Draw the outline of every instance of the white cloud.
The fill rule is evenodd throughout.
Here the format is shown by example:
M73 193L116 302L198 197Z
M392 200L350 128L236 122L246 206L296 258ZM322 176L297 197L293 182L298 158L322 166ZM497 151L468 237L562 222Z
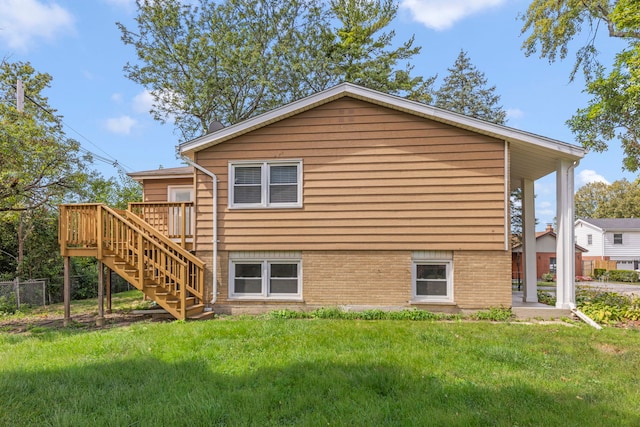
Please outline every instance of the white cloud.
M517 108L506 109L506 116L507 120L512 119L519 119L523 118L525 114L524 113L523 111Z
M154 100L152 95L149 91L145 89L145 90L141 92L134 97L132 101L132 105L135 112L140 113L149 113L153 105Z
M38 0L0 0L0 40L5 43L11 49L25 51L39 39L51 41L61 33L72 32L74 27L74 19L70 12L54 2L44 3Z
M120 93L113 93L111 96L111 100L116 103L121 103L123 98L123 95Z
M400 5L402 8L407 9L411 12L413 19L423 24L427 27L436 30L444 30L450 28L458 21L465 17L479 12L489 8L506 4L507 0L401 0Z
M578 184L583 185L595 182L602 182L608 184L610 183L604 177L593 170L587 169L578 172Z
M125 115L119 117L107 119L106 124L106 128L111 132L117 134L129 135L131 133L131 129L137 124L137 121L129 116Z

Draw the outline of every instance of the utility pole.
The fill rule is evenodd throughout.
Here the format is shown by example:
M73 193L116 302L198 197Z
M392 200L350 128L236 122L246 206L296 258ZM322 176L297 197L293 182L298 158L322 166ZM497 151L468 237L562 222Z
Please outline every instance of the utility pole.
M16 101L17 111L22 113L24 110L24 90L23 83L21 79L17 79L16 90Z

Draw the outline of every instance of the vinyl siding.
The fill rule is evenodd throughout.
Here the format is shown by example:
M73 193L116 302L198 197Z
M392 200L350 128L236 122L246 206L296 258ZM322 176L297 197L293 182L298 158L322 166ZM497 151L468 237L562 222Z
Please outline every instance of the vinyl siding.
M578 222L575 227L576 244L585 248L589 251L583 255L590 257L599 257L603 256L603 247L602 232L599 230L581 222ZM588 235L592 234L592 244L588 245Z
M194 181L190 178L174 178L172 179L148 179L143 181L143 202L168 202L168 186L188 185L192 185Z
M219 182L218 201L220 251L267 250L504 250L505 214L504 143L488 137L349 98L342 98L196 153L196 162L217 174ZM228 161L251 160L303 160L303 207L296 209L228 209ZM210 242L212 233L211 182L204 174L198 172L196 190L198 242ZM205 246L196 249L208 250Z

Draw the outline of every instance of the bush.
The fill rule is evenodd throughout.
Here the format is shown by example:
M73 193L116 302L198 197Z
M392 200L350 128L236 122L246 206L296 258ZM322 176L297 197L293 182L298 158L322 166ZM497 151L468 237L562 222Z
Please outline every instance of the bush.
M621 282L638 282L638 272L631 270L610 270L607 274L610 281Z
M17 302L15 294L11 294L8 296L0 296L0 314L12 314L16 312L17 308Z
M597 322L608 324L613 324L626 321L631 321L640 320L640 300L638 299L612 292L604 292L592 291L590 292L582 292L577 296L578 308L588 316Z
M542 274L542 280L545 282L551 282L555 281L555 276L553 273L550 272Z
M606 272L606 269L602 268L595 268L593 274L596 279L600 279Z
M556 302L556 297L550 293L538 290L537 294L538 298L538 302L551 306L555 306Z

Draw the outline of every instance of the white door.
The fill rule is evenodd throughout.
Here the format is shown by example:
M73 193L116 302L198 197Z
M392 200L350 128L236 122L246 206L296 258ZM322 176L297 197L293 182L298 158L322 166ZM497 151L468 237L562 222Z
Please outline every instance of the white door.
M189 202L193 201L193 186L168 186L168 202ZM169 235L172 236L179 237L183 234L182 225L182 208L177 206L169 208ZM192 224L193 218L192 211L193 207L187 207L185 212L186 224L186 229L184 234L188 235L192 235Z

